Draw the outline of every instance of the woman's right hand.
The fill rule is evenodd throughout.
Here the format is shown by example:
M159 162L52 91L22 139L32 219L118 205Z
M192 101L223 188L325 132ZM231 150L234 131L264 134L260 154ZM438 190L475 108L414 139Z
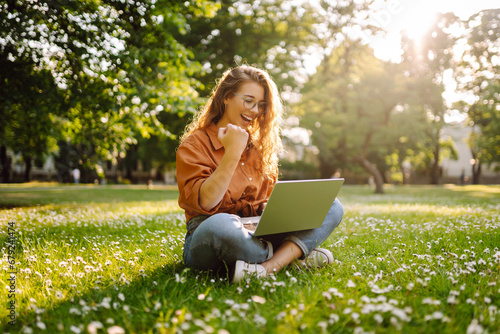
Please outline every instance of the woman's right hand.
M239 159L246 148L247 147L249 134L246 130L238 126L232 124L228 124L227 127L223 127L219 128L218 137L219 140L224 147L226 153L234 157Z
M219 128L218 138L225 149L224 155L219 165L213 173L203 183L200 189L200 205L203 209L208 211L214 208L222 199L226 192L235 170L241 158L241 156L247 146L249 134L245 130L238 126L228 123L227 127Z

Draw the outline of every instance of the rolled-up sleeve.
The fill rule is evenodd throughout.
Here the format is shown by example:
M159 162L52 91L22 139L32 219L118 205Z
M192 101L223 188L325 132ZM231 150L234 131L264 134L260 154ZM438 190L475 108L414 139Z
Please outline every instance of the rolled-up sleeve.
M215 171L224 157L224 149L217 136L219 131L214 123L206 129L201 129L194 132L180 144L176 156L176 173L179 192L179 206L186 211L186 222L197 215L211 215L221 212L236 214L242 217L258 215L262 213L262 205L268 198L276 179L270 179L261 175L258 169L259 163L259 156L255 149L250 147L243 154L222 199L216 206L209 210L204 210L200 204L200 189L203 184Z
M179 147L176 154L177 170L177 179L178 187L180 192L179 197L179 206L185 210L188 216L194 216L202 214L212 215L218 211L222 201L209 211L203 209L200 205L199 197L200 189L204 181L213 173L217 166L211 160L208 156L204 154L204 147L197 147L194 143L186 142Z

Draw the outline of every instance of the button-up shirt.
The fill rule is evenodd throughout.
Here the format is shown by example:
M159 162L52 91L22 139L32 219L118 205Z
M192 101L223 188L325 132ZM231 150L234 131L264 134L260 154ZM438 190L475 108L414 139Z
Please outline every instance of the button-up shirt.
M257 150L250 145L242 155L222 200L211 210L204 210L200 205L200 189L204 181L209 178L219 165L226 151L218 139L218 127L212 123L208 128L197 130L184 140L178 148L176 158L176 173L179 192L179 206L185 210L186 222L197 215L210 215L224 212L238 215L242 217L255 216L262 214L262 204L266 202L276 181L260 175L258 168L260 163Z

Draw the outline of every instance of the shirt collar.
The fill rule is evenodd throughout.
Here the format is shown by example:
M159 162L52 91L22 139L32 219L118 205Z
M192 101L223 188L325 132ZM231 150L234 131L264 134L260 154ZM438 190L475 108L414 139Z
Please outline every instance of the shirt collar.
M223 146L220 142L218 138L218 128L216 124L214 123L213 123L208 127L207 126L206 131L208 135L212 145L216 151L222 148Z

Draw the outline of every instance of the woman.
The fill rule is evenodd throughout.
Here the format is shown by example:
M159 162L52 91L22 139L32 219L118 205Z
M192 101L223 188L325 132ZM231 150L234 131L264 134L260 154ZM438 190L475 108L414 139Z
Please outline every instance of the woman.
M279 270L299 258L312 265L320 266L333 261L332 255L328 250L317 248L332 232L340 222L344 210L336 199L321 228L293 233L272 235L261 238L254 237L241 223L240 217L256 216L262 214L269 196L278 176L278 152L281 148L280 125L282 118L282 105L275 84L266 72L251 66L241 66L225 72L207 104L187 128L177 152L177 180L180 193L178 205L186 211L187 231L183 255L185 264L189 267L200 269L216 269L227 266L232 269L232 282L240 282L244 276L253 274L260 277Z

